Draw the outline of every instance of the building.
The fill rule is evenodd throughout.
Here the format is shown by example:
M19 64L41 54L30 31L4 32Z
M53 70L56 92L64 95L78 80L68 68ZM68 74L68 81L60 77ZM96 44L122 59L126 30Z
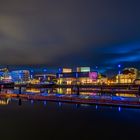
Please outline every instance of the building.
M138 73L138 70L135 68L127 68L123 69L122 73L118 74L116 77L116 83L126 84L135 83L133 82L137 79L139 71Z
M77 67L77 72L90 72L90 70L91 72L90 67Z
M42 82L47 82L51 83L51 82L55 83L56 81L56 74L35 74L34 76L34 80L32 81L38 81L39 83Z
M30 72L27 70L18 70L16 71L12 71L11 74L12 80L15 82L22 82L20 83L28 82L30 79Z
M102 74L98 74L98 76L97 83L100 84L108 84L109 83L108 78L107 76Z
M140 85L140 79L135 79L134 82L134 84L139 85Z
M78 66L77 71L78 72L70 72L70 71L66 73L67 72L57 73L56 78L57 76L57 83L60 84L70 85L81 84L81 85L86 84L92 84L97 82L98 74L97 72L90 72L90 68L88 67L84 68L86 67L81 67L79 68Z
M72 69L70 68L63 68L62 71L64 73L71 73L72 71Z

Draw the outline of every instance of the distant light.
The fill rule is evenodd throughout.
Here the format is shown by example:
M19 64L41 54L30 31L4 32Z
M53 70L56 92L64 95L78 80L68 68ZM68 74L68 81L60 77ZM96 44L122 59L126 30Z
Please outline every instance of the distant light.
M31 72L34 72L32 69Z
M78 78L78 73L76 73L76 78Z
M61 68L59 68L59 72L61 72Z
M119 71L119 74L121 74L121 71Z
M120 112L121 111L121 107L118 107L118 111Z
M33 102L35 101L31 100L31 104L35 103Z
M45 80L46 76L44 73L44 78Z
M98 105L96 105L96 109L98 109Z
M58 104L60 108L62 104L61 103L60 101Z
M48 71L46 70L48 69L44 69L44 72Z
M47 103L45 100L44 103L45 107Z
M120 68L121 66L119 63L118 67Z

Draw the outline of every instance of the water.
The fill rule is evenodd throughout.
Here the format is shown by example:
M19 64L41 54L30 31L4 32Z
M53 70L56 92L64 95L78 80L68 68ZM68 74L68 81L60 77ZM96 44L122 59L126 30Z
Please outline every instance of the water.
M32 100L25 100L17 98L18 99L10 98L4 98L0 97L0 138L6 140L12 139L14 140L19 139L17 140L28 139L50 139L48 140L54 139L58 140L59 139L87 139L85 140L92 139L124 139L134 139L139 138L140 123L140 109L118 107L94 105L71 104L59 102L38 101ZM139 96L132 94L119 94L117 93L113 95L108 94L92 93L86 93L87 95L81 93L81 99L87 96L91 96L93 98L107 98L139 100ZM45 96L49 93L55 93L54 91L42 90L40 93L40 90L32 90L34 89L26 91L22 91L23 93L36 94L42 94ZM17 93L17 90L12 91L8 89L7 93Z
M16 140L17 139L57 139L77 139L75 138L84 139L101 139L99 138L106 139L127 139L131 138L136 139L136 137L139 137L140 123L140 109L133 109L117 107L109 107L94 105L85 105L69 104L58 102L36 101L29 101L17 99L4 99L6 98L0 100L2 104L1 103L0 110L0 128L1 138L5 140L10 139Z

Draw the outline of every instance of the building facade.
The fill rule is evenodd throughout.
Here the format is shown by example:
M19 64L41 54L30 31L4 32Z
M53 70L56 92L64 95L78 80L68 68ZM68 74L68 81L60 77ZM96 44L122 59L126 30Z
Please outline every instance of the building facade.
M97 82L98 74L96 71L92 72L91 73L89 67L88 69L84 67L81 68L77 68L77 72L73 72L69 71L67 72L63 71L63 73L57 73L56 78L57 76L57 84L65 85L69 85L82 84L80 85L88 84L92 84Z
M124 69L123 69L122 73L118 74L116 77L116 83L124 84L128 84L135 83L133 82L137 79L139 71L138 73L138 70L135 68L126 68Z
M15 82L22 82L20 83L28 82L30 79L30 72L27 70L18 70L16 71L12 71L11 74L12 80Z

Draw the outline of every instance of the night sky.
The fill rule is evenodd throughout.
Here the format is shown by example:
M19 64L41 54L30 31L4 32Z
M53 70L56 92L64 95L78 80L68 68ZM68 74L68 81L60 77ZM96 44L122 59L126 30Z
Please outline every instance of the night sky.
M44 64L48 66L91 66L106 67L107 70L120 64L124 66L136 66L140 68L140 0L0 0L0 64L16 65L31 64Z

